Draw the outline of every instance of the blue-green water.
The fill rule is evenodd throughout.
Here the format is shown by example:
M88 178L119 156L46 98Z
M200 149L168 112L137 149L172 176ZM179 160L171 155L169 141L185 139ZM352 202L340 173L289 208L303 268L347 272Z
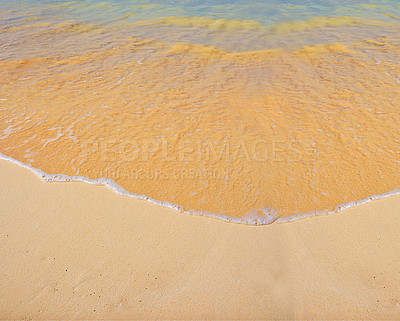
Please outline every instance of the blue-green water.
M21 55L29 49L31 56L40 55L34 44L39 35L44 36L38 41L38 46L46 46L57 54L82 50L82 46L92 49L99 45L104 46L138 37L170 43L183 43L209 45L232 51L258 50L340 42L351 42L398 34L400 22L400 2L395 0L375 1L359 0L355 1L297 0L203 1L134 1L122 0L102 1L98 0L76 1L39 1L35 0L9 1L1 0L0 5L0 58L9 58L10 54ZM32 47L26 48L25 44L28 40ZM77 33L83 37L76 39Z
M2 25L18 23L19 20L29 17L39 17L43 19L49 18L58 20L67 19L76 19L83 22L112 23L119 20L134 21L172 16L195 17L204 17L212 19L228 19L239 20L248 19L255 20L267 26L283 22L301 21L315 17L334 17L341 16L358 17L377 20L390 21L400 16L400 2L395 0L377 1L347 1L309 0L295 1L273 0L225 1L131 1L124 0L104 1L99 0L93 1L37 1L32 0L16 1L2 1L0 3L2 12L3 10ZM3 13L9 11L9 15Z

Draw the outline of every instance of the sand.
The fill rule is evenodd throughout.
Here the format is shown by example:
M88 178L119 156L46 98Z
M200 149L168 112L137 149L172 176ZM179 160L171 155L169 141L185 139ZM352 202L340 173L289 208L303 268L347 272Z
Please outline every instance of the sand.
M339 205L392 191L400 186L399 157L400 89L400 48L397 29L396 37L385 37L380 41L363 41L359 43L319 45L290 50L262 50L254 52L235 53L205 46L182 44L170 45L136 39L121 43L115 48L90 52L79 50L69 58L56 56L44 45L50 36L40 33L35 40L42 43L44 58L33 58L29 49L29 58L0 60L0 149L2 153L50 173L61 173L71 176L105 177L112 179L128 191L182 206L187 211L196 210L242 218L249 214L277 214L271 208L279 210L279 216L285 216L334 209ZM87 41L77 36L75 43L83 43Z
M0 319L128 319L159 318L202 319L311 319L365 318L400 319L400 215L400 196L372 202L334 215L311 218L289 223L254 227L228 223L212 219L181 214L172 210L116 194L106 188L82 183L49 183L42 181L30 171L5 160L0 160Z

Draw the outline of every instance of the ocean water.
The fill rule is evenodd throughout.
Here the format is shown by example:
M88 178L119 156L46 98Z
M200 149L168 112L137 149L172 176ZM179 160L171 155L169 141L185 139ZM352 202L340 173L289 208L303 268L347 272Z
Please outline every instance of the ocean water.
M400 1L267 0L235 1L66 1L0 1L0 155L35 170L42 178L52 181L80 180L109 186L117 192L175 208L189 214L210 216L230 221L251 224L266 224L276 220L285 221L306 216L330 213L374 199L398 193L400 185Z

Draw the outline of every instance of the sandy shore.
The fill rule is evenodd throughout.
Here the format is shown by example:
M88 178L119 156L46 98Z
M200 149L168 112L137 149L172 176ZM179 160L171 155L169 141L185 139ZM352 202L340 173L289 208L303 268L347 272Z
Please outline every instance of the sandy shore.
M69 319L98 318L119 319L169 318L200 319L247 319L372 318L391 319L400 318L400 196L379 200L335 215L306 219L292 223L255 227L232 224L207 218L186 215L130 198L120 196L105 188L82 183L45 183L29 171L9 162L0 160L0 276L0 318Z

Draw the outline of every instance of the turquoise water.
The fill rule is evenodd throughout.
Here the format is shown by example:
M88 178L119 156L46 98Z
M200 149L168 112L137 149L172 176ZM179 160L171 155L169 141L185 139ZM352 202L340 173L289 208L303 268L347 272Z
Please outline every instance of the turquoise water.
M233 51L256 50L291 47L338 42L351 42L380 37L382 35L398 35L400 20L400 2L392 0L380 1L315 1L252 0L248 1L131 1L124 0L114 1L27 1L2 1L0 3L0 27L2 31L0 35L0 57L21 56L29 49L31 56L40 56L39 51L35 46L35 39L42 36L37 46L46 46L55 53L64 54L84 49L94 50L96 46L106 46L137 37L170 43L185 43L215 46L222 49ZM76 34L84 35L77 42ZM29 39L30 47L26 48L25 44Z
M313 17L324 17L347 16L390 21L393 17L387 15L400 16L400 2L392 0L382 1L332 1L324 0L318 1L314 0L310 1L305 0L299 1L270 0L264 1L257 0L243 1L129 1L125 0L111 1L25 1L4 1L0 2L2 11L11 11L11 17L7 19L7 13L3 18L3 24L16 23L21 19L32 16L38 16L44 19L49 17L56 20L69 19L77 19L84 22L112 23L121 19L128 21L134 21L171 16L197 17L199 16L214 19L230 19L237 20L250 19L255 20L267 26L283 22L304 20Z

